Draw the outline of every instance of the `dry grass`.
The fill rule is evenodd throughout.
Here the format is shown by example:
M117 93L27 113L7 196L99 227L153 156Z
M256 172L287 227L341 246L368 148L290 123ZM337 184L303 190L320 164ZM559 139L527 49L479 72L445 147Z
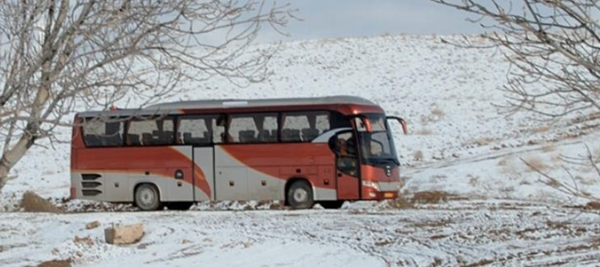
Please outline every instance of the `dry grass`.
M433 115L440 117L440 118L445 116L445 112L442 110L438 108L436 108L432 110L431 113Z
M469 179L468 183L472 186L475 187L479 185L479 176L476 176L468 175Z
M543 133L548 131L552 128L549 126L545 125L543 126L537 127L531 130L535 133Z
M449 195L449 194L443 191L421 191L423 192L418 192L413 195L411 203L428 204L436 204L442 202L447 202Z
M550 144L545 146L542 148L543 151L547 153L553 152L557 149L556 148L554 144Z
M515 159L511 157L504 157L497 163L500 168L501 173L507 175L513 175L521 171L517 168L518 164L515 164Z
M403 197L400 197L392 201L390 201L389 205L391 208L402 209L410 209L414 208L414 204L410 201L407 199Z
M473 143L478 145L479 146L483 146L488 145L494 141L494 139L487 137L482 137L484 138L479 138L473 141Z
M72 266L72 260L70 259L66 259L68 260L52 260L43 262L38 265L38 267L68 267Z
M422 124L427 124L431 122L435 123L436 122L440 121L445 115L445 112L442 110L436 107L431 110L429 115L423 116L425 115L420 116L420 120Z
M531 185L532 183L526 179L522 179L519 184L520 185Z
M417 135L432 135L433 133L430 129L426 128L422 128L414 132Z
M83 237L75 236L73 242L76 243L84 244L88 246L92 246L94 243L91 237L87 236L88 237Z
M507 193L513 193L515 190L514 186L509 186L505 187L502 187L500 190L501 192L509 194Z
M594 148L592 153L593 155L596 159L600 159L600 146L598 146Z
M548 167L542 159L537 156L533 155L532 155L524 158L522 159L527 163L526 165L536 171L543 171L548 169Z
M498 166L508 166L509 164L509 159L508 157L504 157L498 162Z
M592 202L588 202L585 206L585 209L594 210L600 210L600 202L590 201Z
M419 151L414 152L413 157L416 161L422 161L424 156L423 157L423 152L419 150Z
M29 212L38 212L59 213L63 213L63 211L51 202L43 198L31 191L26 191L23 195L20 205L24 211Z

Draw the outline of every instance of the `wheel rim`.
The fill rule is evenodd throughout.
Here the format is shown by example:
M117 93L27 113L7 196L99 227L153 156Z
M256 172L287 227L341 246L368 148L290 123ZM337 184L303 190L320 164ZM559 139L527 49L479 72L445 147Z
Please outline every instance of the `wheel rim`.
M138 205L144 208L149 208L153 206L156 200L156 196L153 190L152 190L148 188L143 188L139 191L137 201L138 199Z
M296 203L303 203L307 201L308 197L308 192L302 188L299 188L295 190L293 194L293 198Z

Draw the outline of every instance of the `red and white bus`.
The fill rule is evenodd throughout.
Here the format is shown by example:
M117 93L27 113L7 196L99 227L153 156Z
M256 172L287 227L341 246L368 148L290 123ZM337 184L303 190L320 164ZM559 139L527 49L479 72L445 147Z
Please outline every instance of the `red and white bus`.
M388 120L382 108L366 99L347 96L289 99L188 101L160 104L141 109L122 109L84 112L76 115L72 135L71 166L71 198L115 202L133 202L142 210L157 210L165 206L170 209L188 209L194 202L230 200L280 200L296 209L309 208L318 203L327 208L338 208L347 200L379 200L396 198L400 187L399 165ZM406 126L402 118L392 117L400 122L406 131Z

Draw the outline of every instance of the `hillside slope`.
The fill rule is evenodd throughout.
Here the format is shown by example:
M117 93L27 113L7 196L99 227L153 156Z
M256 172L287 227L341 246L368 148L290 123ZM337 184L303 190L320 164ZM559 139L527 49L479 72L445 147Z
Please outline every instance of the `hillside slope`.
M599 135L586 136L598 122L593 120L577 120L583 113L549 125L527 113L518 113L507 116L494 106L504 102L503 94L499 89L506 83L507 61L495 50L468 49L460 48L441 42L441 38L457 41L455 36L383 36L379 37L301 41L282 44L278 54L268 66L274 74L266 81L240 88L223 79L213 79L203 83L187 82L181 84L182 93L160 101L200 99L241 98L298 97L337 95L357 95L379 103L389 114L403 117L408 121L411 134L402 136L399 127L395 125L395 137L406 184L403 192L410 193L425 190L439 190L470 197L512 198L544 200L560 197L555 191L538 183L540 176L532 172L521 162L520 158L538 162L547 172L560 171L560 154L583 154L583 142L591 145L594 152L600 154L600 144L595 140ZM68 194L69 180L69 143L70 129L60 129L59 138L67 143L42 143L43 147L36 147L18 165L14 173L19 176L6 187L4 196L32 189L46 196L64 197ZM588 169L575 170L582 188L591 190L600 186ZM134 107L139 101L133 96L122 101L121 107Z
M182 83L182 92L161 101L227 98L299 97L337 95L358 95L378 103L390 114L404 117L409 123L410 135L402 136L398 125L394 126L396 144L402 166L402 176L406 183L402 190L405 196L423 191L444 191L458 196L461 200L399 208L387 202L361 202L346 204L341 210L315 210L238 211L247 207L238 202L203 203L194 207L192 211L128 212L130 207L108 206L123 212L105 212L93 205L90 212L81 208L86 202L72 201L66 204L72 213L56 214L5 212L0 217L0 266L34 266L53 259L73 261L73 266L166 266L351 266L450 266L513 265L542 266L557 265L596 266L600 260L598 210L585 210L562 204L571 199L539 181L541 176L526 167L522 160L598 196L600 183L589 166L570 166L572 178L561 169L562 158L585 155L585 144L599 157L600 151L597 117L576 114L550 124L524 112L508 116L495 107L505 100L499 89L506 81L507 62L493 50L467 50L442 43L436 36L383 36L382 37L290 42L282 44L281 51L268 66L274 73L267 81L240 88L220 78L201 83ZM44 143L34 149L18 164L15 173L19 177L10 183L0 195L0 211L18 211L16 203L25 190L33 190L56 201L67 196L69 189L69 145L70 129L61 129L58 138L66 142ZM123 246L108 245L104 239L104 228L114 224L144 223L144 237L138 244ZM134 95L120 103L120 107L133 107L140 102ZM102 227L87 229L86 224L97 220ZM451 35L445 39L459 40Z

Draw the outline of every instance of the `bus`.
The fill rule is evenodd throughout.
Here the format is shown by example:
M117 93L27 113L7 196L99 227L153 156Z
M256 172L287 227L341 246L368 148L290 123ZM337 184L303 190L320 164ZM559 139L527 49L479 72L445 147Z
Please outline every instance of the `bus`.
M247 100L217 100L185 101L159 104L139 109L115 109L83 112L75 115L72 133L70 198L134 204L144 211L164 209L187 210L195 201L280 200L295 209L307 209L318 203L325 208L340 208L344 201L397 199L401 184L398 158L388 120L398 121L406 134L406 122L398 117L387 117L382 108L369 100L350 96L333 96L329 97Z

